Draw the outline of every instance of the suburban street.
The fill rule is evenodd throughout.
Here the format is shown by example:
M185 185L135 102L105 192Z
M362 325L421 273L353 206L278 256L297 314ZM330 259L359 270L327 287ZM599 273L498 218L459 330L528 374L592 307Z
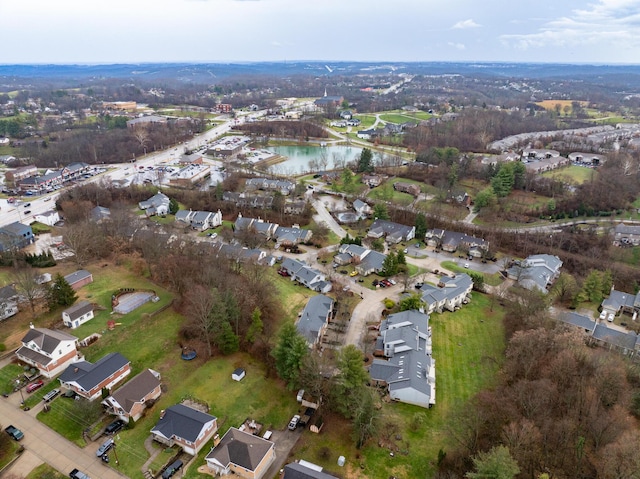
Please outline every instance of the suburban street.
M120 479L125 476L107 466L97 457L95 452L99 446L98 442L90 445L83 449L74 444L40 422L34 417L42 408L42 403L26 413L19 408L20 396L17 392L6 398L0 398L0 415L4 428L11 423L25 434L20 443L27 449L19 458L5 473L7 474L14 473L20 477L26 476L33 468L42 463L47 463L62 473L67 476L72 469L76 468L86 473L93 479Z

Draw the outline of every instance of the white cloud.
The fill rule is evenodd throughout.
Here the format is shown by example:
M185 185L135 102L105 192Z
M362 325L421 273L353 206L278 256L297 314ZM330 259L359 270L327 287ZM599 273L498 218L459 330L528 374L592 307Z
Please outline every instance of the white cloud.
M458 50L465 50L466 48L466 47L463 43L459 43L449 42L447 44L452 47L453 47Z
M500 39L504 45L523 50L547 47L573 47L598 45L602 47L621 49L630 49L640 46L640 0L599 0L591 5L586 9L575 9L569 15L544 23L537 32L518 34L501 35Z
M465 20L459 21L452 26L452 29L462 29L477 28L482 26L474 21L471 19L469 19Z

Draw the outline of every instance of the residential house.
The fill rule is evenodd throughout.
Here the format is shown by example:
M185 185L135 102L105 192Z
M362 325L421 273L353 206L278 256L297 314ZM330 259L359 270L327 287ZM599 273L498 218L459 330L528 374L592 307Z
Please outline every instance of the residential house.
M277 245L290 246L309 242L312 237L312 231L307 229L301 229L298 225L293 227L286 227L278 226L275 232L274 237Z
M35 328L31 325L30 329L25 336L21 339L22 346L16 351L16 355L20 361L38 368L42 375L48 378L51 378L57 375L73 362L81 358L77 350L77 338L64 332L42 328Z
M301 461L288 464L283 468L283 472L282 479L337 479L336 476L331 475L323 471L323 468L314 464L301 460Z
M353 203L353 207L356 213L359 218L365 218L371 215L373 211L371 207L365 202L357 198Z
M269 466L276 460L275 443L255 435L230 427L221 440L209 453L205 458L209 470L217 476L225 476L231 474L246 479L261 479L267 471Z
M570 165L571 161L567 158L560 156L551 156L543 159L533 160L525 160L525 167L527 171L539 174L548 171L564 166Z
M283 180L263 178L251 178L246 181L245 186L249 189L255 189L275 191L279 191L283 195L289 195L295 191L295 183L288 180Z
M247 231L264 236L267 241L274 237L279 225L267 222L259 218L245 218L239 213L235 223L234 224L234 230L236 235L240 234Z
M559 152L555 150L543 149L537 149L527 148L523 150L521 158L526 159L531 159L540 160L545 159L556 158L560 156Z
M382 271L386 255L355 244L347 244L339 246L339 254L334 257L334 261L339 264L345 264L354 263L356 272L362 276L366 276L373 273L379 273Z
M435 286L425 283L420 289L421 298L425 304L425 312L430 313L436 312L440 313L445 310L454 311L459 307L469 302L471 298L471 293L473 286L473 282L470 276L466 274L457 274L454 278L446 276L441 277L437 286Z
M602 155L598 154L581 152L573 152L568 154L568 159L573 162L581 164L594 166L598 166L606 161L606 157Z
M633 225L617 224L614 229L613 234L614 232L613 246L636 246L640 245L640 225Z
M351 111L349 110L344 110L340 112L339 116L343 119L347 120L351 120L353 115Z
M464 190L459 189L449 190L447 200L467 207L471 206L471 198L469 194Z
M267 209L271 209L273 204L273 196L269 194L265 195L257 194L253 195L245 193L229 192L224 192L222 200L234 203L236 207L240 208L245 207ZM286 211L286 204L285 209Z
M307 202L305 200L291 201L287 200L284 204L284 214L302 214L307 206Z
M192 229L200 231L203 231L207 229L214 228L222 224L222 214L219 209L216 213L205 211L194 211L190 218L190 224Z
M19 310L18 305L19 296L14 286L15 285L7 285L7 286L0 288L0 321L1 321L17 314Z
M91 273L86 270L78 270L63 277L76 292L85 285L93 282L93 278Z
M633 319L635 320L640 309L640 293L634 294L618 291L612 288L608 297L602 301L602 310L608 314L612 314L616 315L621 312L627 313L633 315Z
M159 419L155 426L150 431L153 437L153 439L167 446L171 447L175 445L182 447L183 451L191 455L197 455L201 449L214 435L218 429L216 417L181 404L177 404L162 411Z
M16 222L15 222L10 224L0 227L0 252L16 249L21 249L33 243L35 240L31 226Z
M145 211L147 217L157 215L166 215L169 211L170 201L169 197L162 193L157 193L157 194L148 199L138 203L140 209Z
M377 130L375 129L369 129L365 130L358 130L356 134L356 135L359 139L368 140L369 140L376 137L381 133Z
M73 363L67 367L63 373L58 378L63 388L73 390L76 394L89 400L93 400L101 396L103 388L109 390L124 379L131 371L130 361L119 353L109 353L93 364L87 361L82 361Z
M33 217L35 221L42 223L49 226L53 226L61 220L58 211L51 210L38 214L34 214Z
M585 333L587 343L596 345L610 350L617 351L631 358L636 358L640 356L640 336L632 331L623 331L609 327L605 322L598 322L591 318L574 312L567 312L558 316L559 320L572 327L577 328Z
M409 241L415 237L415 226L408 226L381 219L376 219L369 229L367 236L374 238L380 238L385 237L386 241L391 244L403 241Z
M432 229L427 231L425 238L427 245L437 248L441 248L445 251L452 253L460 249L462 249L471 256L479 257L489 249L489 243L483 239L462 233L438 229Z
M146 408L161 396L161 377L159 373L151 369L145 369L114 392L101 402L106 407L106 412L119 418L128 423L132 418L135 422L142 417Z
M240 263L250 262L258 264L262 263L267 259L267 253L259 249L248 248L237 245L226 244L217 242L214 245L214 249L216 256L225 258Z
M508 277L517 281L521 287L531 290L538 290L544 294L548 293L547 287L556 280L560 273L560 269L563 263L558 257L546 254L539 254L530 256L519 262L517 262L507 270Z
M373 188L378 186L382 183L383 179L382 175L378 175L372 174L373 175L363 174L361 178L361 181L365 184L371 188Z
M86 300L82 300L69 308L62 312L62 319L65 326L74 329L94 318L94 308L92 304Z
M394 182L393 185L394 190L406 193L416 197L420 194L421 190L419 185L413 183L403 182Z
M104 207L100 206L95 206L89 213L89 220L95 223L99 224L109 220L111 216L111 212L109 208Z
M191 219L193 216L195 212L191 210L178 210L175 215L175 219L176 223L181 223L185 225L190 225L191 223Z
M335 301L324 295L318 295L309 299L296 324L297 330L306 340L311 349L319 345L333 314Z
M326 280L326 278L324 274L300 261L290 258L285 258L283 261L281 266L282 270L288 273L292 281L297 281L312 290L324 293L331 291L332 287L331 282Z
M369 369L370 377L375 384L387 387L391 399L427 408L435 404L436 399L435 388L435 360L432 356L432 341L428 315L414 310L408 310L388 316L380 325L380 334L376 341L376 355L383 356L388 359L374 359Z

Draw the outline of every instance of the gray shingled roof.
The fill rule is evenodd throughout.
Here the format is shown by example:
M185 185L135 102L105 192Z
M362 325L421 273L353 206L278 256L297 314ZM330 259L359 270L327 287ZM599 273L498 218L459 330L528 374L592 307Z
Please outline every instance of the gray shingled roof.
M318 295L309 299L296 325L298 332L307 339L308 343L315 344L318 339L319 332L326 323L328 315L332 308L334 300L324 295Z
M52 330L44 328L30 328L26 335L22 339L23 345L33 341L38 348L46 353L50 354L54 352L61 342L66 340L77 341L76 337L61 331Z
M100 384L100 383L130 362L130 361L119 353L110 353L93 364L86 361L82 361L77 363L73 363L60 375L59 380L63 383L77 383L83 390L88 391Z
M126 413L129 413L135 404L160 385L160 380L150 369L146 369L119 388L110 396L123 408Z
M66 313L72 321L86 314L94 309L92 304L86 300L82 300L69 308L63 311L63 314Z
M283 479L336 479L336 476L333 476L322 471L318 471L305 466L296 462L288 464L284 467L284 472Z
M157 432L167 438L178 437L195 443L205 424L216 419L214 416L196 410L181 404L177 404L166 409L163 415L151 430L152 433Z
M272 442L255 435L249 434L232 427L225 434L220 442L206 457L206 459L214 459L225 467L230 464L234 464L250 471L255 471L265 457L274 446Z

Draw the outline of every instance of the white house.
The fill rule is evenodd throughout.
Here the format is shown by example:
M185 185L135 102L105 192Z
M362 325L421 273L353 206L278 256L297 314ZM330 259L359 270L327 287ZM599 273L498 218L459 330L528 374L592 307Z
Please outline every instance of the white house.
M94 318L93 306L90 302L83 300L70 307L62 312L63 323L69 328L74 329Z
M82 358L76 348L77 338L61 331L53 330L42 328L35 328L31 326L28 332L22 339L22 345L16 352L16 356L23 362L38 368L43 376L51 378L59 374L70 364Z
M453 278L446 276L441 277L438 286L433 286L429 284L424 284L420 290L421 294L421 298L425 304L426 313L441 312L445 310L453 311L458 307L469 302L471 297L471 293L473 286L473 282L470 276L466 274L458 274Z
M37 214L34 215L34 220L41 223L45 224L49 226L53 226L60 221L60 217L57 211L52 210Z
M161 193L156 194L147 200L139 202L139 209L144 210L147 216L160 215L165 215L169 213L170 199L165 194Z

